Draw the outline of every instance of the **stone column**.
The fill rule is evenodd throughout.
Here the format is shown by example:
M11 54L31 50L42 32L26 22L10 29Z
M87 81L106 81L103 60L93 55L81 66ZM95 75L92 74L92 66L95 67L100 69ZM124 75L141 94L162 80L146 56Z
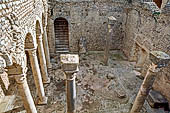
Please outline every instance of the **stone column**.
M114 26L114 24L116 20L116 17L115 19L112 15L111 17L108 17L108 26L107 26L108 28L108 32L106 37L106 41L104 53L104 64L107 65L108 65L109 53L110 47L110 43L112 35L112 28L111 28L113 24Z
M40 71L38 61L36 52L36 48L32 49L27 49L27 50L29 54L31 65L33 74L36 87L38 91L39 101L38 99L38 104L47 104L47 97L45 95L43 84Z
M50 83L50 77L49 79L47 69L45 56L44 52L44 49L42 41L42 35L41 35L37 38L38 46L38 52L40 63L41 72L43 80L43 83Z
M18 91L19 89L19 93L21 96L24 104L25 110L26 108L27 113L37 113L37 111L32 97L28 86L26 78L26 74L22 74L20 75L16 75L14 76L17 83Z
M75 112L76 94L76 89L75 78L76 78L75 74L78 70L79 59L78 55L64 54L66 55L60 55L61 62L62 64L62 68L65 73L66 77L66 87L67 103L67 113L73 113Z
M164 52L158 51L152 51L149 56L151 58L149 58L152 63L151 63L147 72L144 80L140 88L134 103L130 113L139 113L142 108L143 105L147 97L156 77L157 72L159 72L160 68L167 66L168 63L170 59L169 55L165 54Z
M48 40L47 35L46 28L44 28L43 38L43 42L45 55L46 60L47 64L48 69L49 68L52 68L52 66L50 62L50 55L49 51Z
M56 20L49 19L50 21L50 26L49 24L50 29L48 30L51 30L51 42L50 40L51 44L51 51L54 53L56 53L55 46L56 46L55 41L55 28L54 23L55 25L54 21Z

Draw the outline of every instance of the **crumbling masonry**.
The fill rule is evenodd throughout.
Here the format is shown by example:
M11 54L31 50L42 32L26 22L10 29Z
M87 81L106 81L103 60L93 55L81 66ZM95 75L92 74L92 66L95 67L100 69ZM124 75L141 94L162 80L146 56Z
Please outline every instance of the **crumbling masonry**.
M122 50L127 57L129 61L133 61L137 62L136 67L141 69L142 75L145 75L150 63L148 56L151 50L156 50L163 51L170 55L170 0L162 0L161 6L156 0L133 0L132 2L129 0L49 0L47 4L47 0L0 0L0 75L3 83L0 84L0 104L6 96L4 91L7 90L10 83L9 78L14 78L16 82L24 103L24 106L28 113L36 113L37 111L27 83L27 71L28 69L32 70L35 84L38 94L38 105L47 104L48 97L45 96L44 85L50 83L50 79L48 73L48 69L52 67L50 60L50 55L52 56L57 52L72 52L79 53L79 44L81 37L86 43L87 51L100 50L104 50L104 44L108 29L108 17L113 15L116 19L116 23L112 26L112 30L110 45L110 49L115 50L115 49ZM163 75L157 77L153 88L159 91L170 101L170 68L168 65L162 72L157 74ZM28 68L27 63L29 59L32 68Z

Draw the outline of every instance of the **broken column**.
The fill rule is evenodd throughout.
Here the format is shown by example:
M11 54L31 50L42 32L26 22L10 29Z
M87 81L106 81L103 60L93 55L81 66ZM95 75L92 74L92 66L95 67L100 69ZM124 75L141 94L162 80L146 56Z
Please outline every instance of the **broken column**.
M159 51L154 51L150 52L149 58L151 62L150 66L149 67L145 76L145 78L141 86L134 103L130 113L139 113L142 108L143 105L149 93L150 89L151 89L157 74L161 68L166 67L170 59L170 56L163 52Z
M76 83L75 85L76 72L78 72L79 68L78 70L79 59L78 55L72 54L62 54L61 53L60 58L62 64L62 68L66 76L66 87L67 103L67 113L73 113L75 112L75 108L76 94Z
M14 77L16 81L19 93L21 95L25 109L26 109L27 113L37 113L37 111L32 97L30 91L26 78L26 74L27 68L22 68L21 66L15 65L17 66L12 66L9 68L8 69L8 75L10 76L14 76Z
M47 97L45 95L43 84L41 75L38 62L36 51L36 48L32 48L34 49L25 49L28 51L31 64L33 74L36 87L38 91L39 101L38 99L38 104L47 104Z
M109 53L110 47L110 43L112 35L112 27L114 24L116 20L116 18L112 16L108 17L108 35L106 37L106 42L104 54L104 64L107 65L108 65Z
M38 48L38 52L40 63L41 73L42 71L41 75L42 73L43 83L50 83L50 78L48 76L47 68L46 61L45 57L43 44L42 41L42 35L41 35L37 38Z

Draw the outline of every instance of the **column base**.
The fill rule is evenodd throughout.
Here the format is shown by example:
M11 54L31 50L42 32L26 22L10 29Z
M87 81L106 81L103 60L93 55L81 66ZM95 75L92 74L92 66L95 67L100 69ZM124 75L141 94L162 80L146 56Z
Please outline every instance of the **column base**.
M48 97L45 96L43 99L43 101L41 101L38 97L38 103L36 104L41 105L46 105L47 103Z
M48 76L47 80L43 80L44 85L45 84L49 84L50 82L50 78Z

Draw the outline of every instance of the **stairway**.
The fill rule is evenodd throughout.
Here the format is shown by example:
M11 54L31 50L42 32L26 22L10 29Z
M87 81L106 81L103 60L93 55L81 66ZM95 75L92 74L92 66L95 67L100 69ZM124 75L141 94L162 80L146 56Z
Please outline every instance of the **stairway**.
M69 51L69 37L68 24L67 20L66 20L63 18L57 18L54 23L55 35L55 45L56 53L68 53Z

